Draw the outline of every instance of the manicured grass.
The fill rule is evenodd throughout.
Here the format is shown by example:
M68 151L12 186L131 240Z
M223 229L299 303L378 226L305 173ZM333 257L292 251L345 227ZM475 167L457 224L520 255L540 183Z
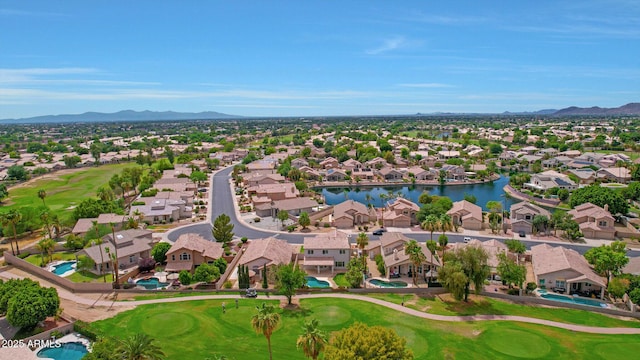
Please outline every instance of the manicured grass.
M303 299L299 310L281 310L281 323L272 336L273 355L275 359L304 359L303 353L295 348L296 339L301 332L303 322L314 317L319 320L320 328L328 333L344 328L357 321L391 328L404 338L417 359L511 359L515 358L592 359L620 359L631 358L640 351L637 335L599 335L579 333L543 326L510 322L499 322L447 323L420 319L379 306L354 300L327 299ZM256 312L255 307L265 300L259 299L241 299L237 310L232 300L197 301L141 306L108 319L91 324L91 328L101 334L117 337L129 336L138 333L145 333L155 338L165 353L167 359L203 359L217 354L226 356L230 359L264 359L268 356L265 336L255 334L250 324L251 318ZM221 303L226 302L226 313L222 314ZM266 301L275 305L279 302Z
M133 300L137 301L142 300L151 300L169 298L175 298L195 296L215 295L219 295L223 294L227 295L231 294L227 292L222 293L218 292L183 292L179 293L175 292L168 293L156 292L156 293L145 295L134 296ZM123 301L131 301L129 300L120 300Z
M336 285L345 287L346 288L350 287L350 285L346 279L344 273L340 274L337 274L333 279L336 284Z
M43 201L37 196L39 189L44 189L47 194L45 201L46 205L54 212L60 216L62 222L71 218L72 208L84 199L96 197L97 189L106 184L113 175L121 172L124 168L140 166L134 163L122 163L91 167L81 168L71 173L61 174L54 173L46 175L44 179L39 179L27 186L14 187L9 189L9 198L4 200L5 206L0 206L3 211L13 208L41 206Z
M446 302L437 297L430 298L411 294L404 296L404 303L406 307L432 314L457 316L476 315L509 315L524 316L574 324L603 327L633 327L640 328L640 320L631 320L627 321L592 312L572 309L543 307L532 305L522 305L484 297L476 297L468 303L452 301ZM369 296L398 304L402 304L403 294L369 294Z
M65 277L67 279L73 282L79 283L98 282L104 282L102 275L96 275L90 272L81 272L77 271L70 275ZM106 282L109 283L113 282L113 275L109 272L106 276Z
M75 254L71 252L61 252L57 253L52 254L52 261L67 260L75 260ZM42 258L41 254L36 254L32 255L28 256L30 257L25 258L26 261L36 266L41 266L42 262ZM47 258L47 256L44 257Z

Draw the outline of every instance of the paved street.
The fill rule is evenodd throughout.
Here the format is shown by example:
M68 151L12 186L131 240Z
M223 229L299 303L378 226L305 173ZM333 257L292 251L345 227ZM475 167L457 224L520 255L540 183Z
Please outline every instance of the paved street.
M234 232L237 237L246 237L250 239L255 239L273 236L295 244L302 244L304 237L311 236L308 234L300 234L271 231L257 229L239 220L237 215L234 196L231 191L229 180L233 168L232 166L219 171L213 176L213 180L211 186L211 197L210 202L212 211L210 219L214 219L221 214L225 214L229 215L234 226ZM199 224L188 225L175 229L167 234L167 239L173 242L181 235L185 233L199 233L204 239L214 240L211 231L212 227L211 223L197 223ZM469 236L483 241L496 238L501 241L505 240L499 236L485 236L473 234L458 234L446 233L449 239L449 243L462 242L465 236ZM430 239L430 234L425 232L414 232L407 229L400 229L410 237L422 242L426 241ZM583 255L593 245L585 244L574 244L560 243L561 245L574 250ZM548 242L553 244L559 242L551 242L543 240L528 240L521 240L528 248L541 243ZM629 251L628 256L633 257L640 256L640 251ZM370 240L376 240L380 237L371 235ZM439 233L434 233L434 239L437 239Z

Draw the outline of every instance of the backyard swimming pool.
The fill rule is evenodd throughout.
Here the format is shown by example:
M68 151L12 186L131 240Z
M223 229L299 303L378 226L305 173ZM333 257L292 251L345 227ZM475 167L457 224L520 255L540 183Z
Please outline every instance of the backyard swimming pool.
M37 357L42 358L48 358L56 360L80 360L83 356L89 352L86 346L80 342L68 342L63 344L59 347L48 347L44 348L37 353Z
M372 279L368 281L373 285L381 287L390 288L403 288L408 286L407 282L401 281L388 281L377 279Z
M62 262L58 264L51 267L51 272L59 276L66 276L72 274L76 269L76 261L65 261L67 262Z
M575 296L568 296L556 294L548 293L541 293L540 296L545 299L550 300L568 303L572 303L576 304L592 306L597 307L608 307L605 303L595 300L587 298Z
M306 279L306 283L309 288L328 288L330 287L330 283L326 281L322 280L318 280L317 278L310 276L306 276L305 279Z
M159 289L167 287L170 284L165 282L160 282L158 278L154 277L149 277L151 278L137 280L135 284L138 285L142 286L146 289L148 290L152 290Z

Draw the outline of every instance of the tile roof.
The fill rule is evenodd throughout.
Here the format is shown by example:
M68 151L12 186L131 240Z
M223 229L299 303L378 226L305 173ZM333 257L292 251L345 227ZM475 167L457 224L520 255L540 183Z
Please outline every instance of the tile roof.
M265 258L271 261L266 265L271 265L290 264L293 253L292 249L286 241L277 239L272 237L267 238L252 240L248 246L240 261L241 264L245 264L261 258Z
M188 233L180 236L172 246L167 253L167 255L173 254L183 250L195 251L209 258L216 259L221 258L224 252L221 243L207 240L195 233Z
M595 273L584 258L579 253L574 250L566 248L561 246L553 247L547 244L541 244L531 247L533 267L534 273L538 276L565 270L571 270L580 274L577 278L582 276L586 279L601 286L605 286L605 279Z

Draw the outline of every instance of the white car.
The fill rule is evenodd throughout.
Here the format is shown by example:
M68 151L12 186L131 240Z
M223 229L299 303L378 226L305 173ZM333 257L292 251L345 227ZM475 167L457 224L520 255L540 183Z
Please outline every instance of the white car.
M467 243L472 240L471 239L470 237L464 237L463 240L464 243Z

